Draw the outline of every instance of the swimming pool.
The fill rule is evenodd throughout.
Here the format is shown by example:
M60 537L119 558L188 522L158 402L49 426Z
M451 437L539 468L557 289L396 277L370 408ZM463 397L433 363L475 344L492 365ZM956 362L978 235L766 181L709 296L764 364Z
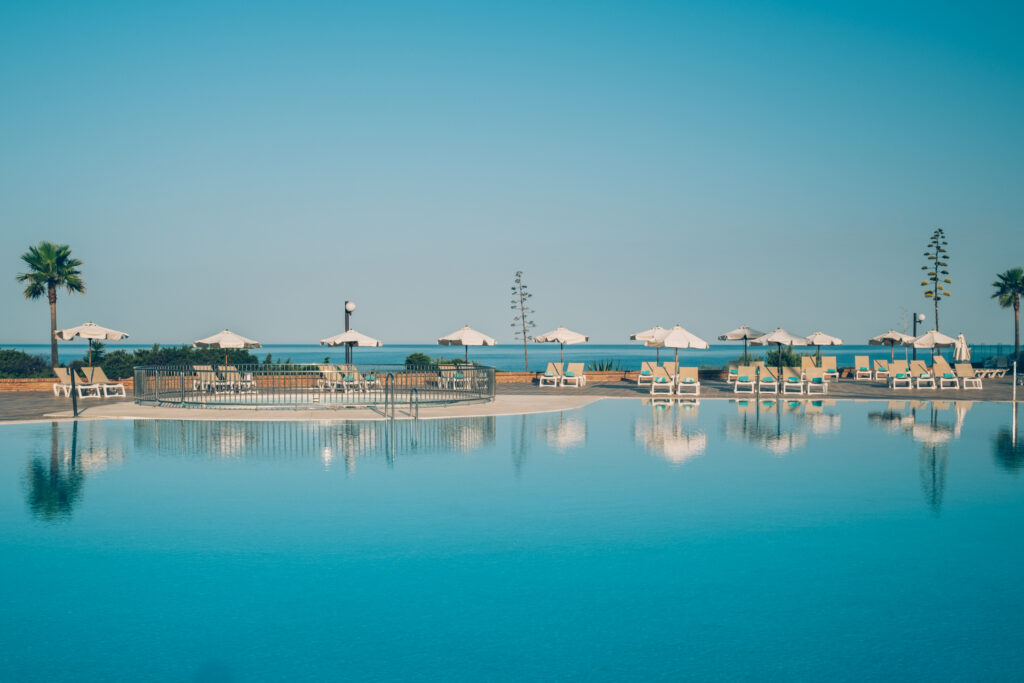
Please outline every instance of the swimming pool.
M577 411L523 416L395 423L122 421L11 425L0 427L0 680L66 680L605 679L1014 679L1024 662L1018 642L1023 603L1021 523L1024 518L1024 448L1012 444L1010 407L1006 404L709 401L660 405L638 400L604 400Z

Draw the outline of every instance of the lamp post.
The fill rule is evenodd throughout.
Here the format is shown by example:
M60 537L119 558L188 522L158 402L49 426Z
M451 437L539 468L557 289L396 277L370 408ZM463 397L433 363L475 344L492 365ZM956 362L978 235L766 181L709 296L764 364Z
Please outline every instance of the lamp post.
M350 317L356 308L356 304L352 301L345 301L345 330L347 333L350 329ZM346 364L351 364L352 360L352 351L351 342L345 344L345 360Z
M925 319L925 314L913 313L913 335L916 339L918 335L917 332L917 327L919 323L923 323ZM913 360L916 360L916 352L917 350L915 346L913 349Z

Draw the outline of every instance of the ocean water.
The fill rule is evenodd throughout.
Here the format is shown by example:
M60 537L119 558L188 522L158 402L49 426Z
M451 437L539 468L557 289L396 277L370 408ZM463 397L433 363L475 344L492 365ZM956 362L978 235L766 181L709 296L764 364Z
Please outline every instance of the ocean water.
M625 369L639 370L642 360L672 360L675 351L663 349L659 352L637 343L629 345L611 345L583 344L564 347L564 362L616 361ZM419 352L434 357L464 357L465 349L461 347L444 347L437 345L387 345L382 347L353 349L356 363L401 364L410 353ZM340 347L326 347L308 345L268 345L251 351L261 361L270 353L277 362L290 361L297 363L344 362L344 350ZM523 346L499 345L492 347L473 347L469 349L469 358L501 370L524 370ZM722 366L742 355L742 344L712 344L708 350L687 350L679 352L680 364ZM873 359L890 358L890 349L885 347L845 345L836 347L822 347L822 355L835 356L839 364L845 367L853 366L855 356L864 355ZM551 344L530 344L528 348L529 368L534 371L544 371L548 362L559 361L559 346ZM61 362L85 358L87 345L66 343L58 347ZM49 345L2 345L0 348L12 348L49 358ZM153 346L109 343L107 350L149 348ZM763 357L766 350L762 347L750 347L748 353L753 357ZM896 348L896 358L910 357L906 349ZM798 353L814 352L814 347L796 347ZM919 358L929 358L929 351L918 351ZM950 350L944 350L944 355L950 359Z
M697 403L603 400L580 410L527 416L389 423L125 421L0 425L0 681L624 680L1018 680L1024 661L1018 638L1024 619L1020 521L1024 516L1024 447L1015 445L1009 405L960 402L705 401Z

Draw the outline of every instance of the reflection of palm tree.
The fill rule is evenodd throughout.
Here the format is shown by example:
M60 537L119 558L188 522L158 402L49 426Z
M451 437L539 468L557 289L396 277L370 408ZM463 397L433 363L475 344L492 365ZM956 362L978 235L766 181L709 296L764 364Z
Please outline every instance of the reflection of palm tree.
M1009 429L1005 427L1000 429L993 441L993 453L997 463L1006 469L1015 472L1024 466L1024 443L1019 443L1016 437L1017 417L1017 404L1013 404L1011 418L1012 425Z
M922 449L920 460L920 473L922 489L926 503L936 516L940 513L944 491L945 479L948 460L948 449L944 446L933 444Z
M53 422L51 434L51 452L48 465L43 458L35 457L29 464L27 470L28 505L34 515L46 521L52 521L69 517L75 504L81 496L84 477L77 463L77 422L72 425L72 436L71 457L67 471L62 471L58 454L58 424Z

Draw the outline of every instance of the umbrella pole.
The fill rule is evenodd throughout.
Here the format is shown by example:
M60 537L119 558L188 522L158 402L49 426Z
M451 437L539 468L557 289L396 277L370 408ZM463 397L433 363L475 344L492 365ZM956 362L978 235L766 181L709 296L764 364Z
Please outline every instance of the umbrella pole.
M746 337L743 338L744 344L744 349L743 360L744 364L747 364L748 359L747 358L747 347L748 341Z
M226 348L224 351L224 364L227 365L227 356L228 354Z
M656 347L656 363L660 365L660 347Z
M564 344L560 342L560 362L564 362Z
M465 352L465 360L468 365L468 345L466 345L464 346Z
M678 373L678 348L676 348L675 351L674 362Z

